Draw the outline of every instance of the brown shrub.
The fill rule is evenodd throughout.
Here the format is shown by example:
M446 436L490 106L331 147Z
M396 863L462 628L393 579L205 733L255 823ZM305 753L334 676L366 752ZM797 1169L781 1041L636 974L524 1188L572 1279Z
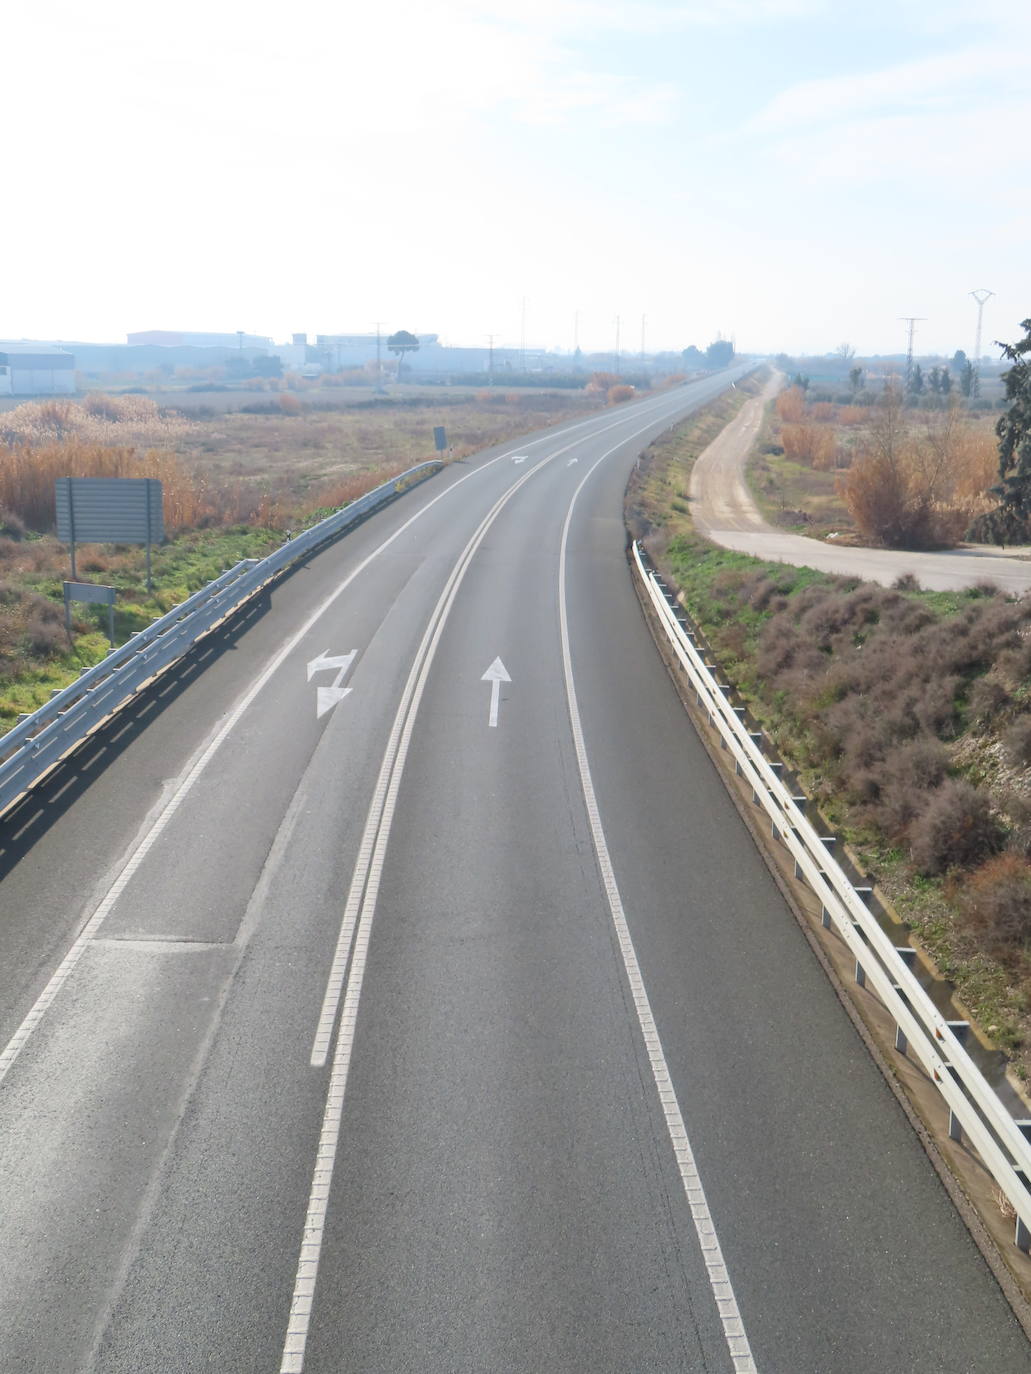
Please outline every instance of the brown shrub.
M1014 853L1005 853L990 859L968 877L953 891L962 917L975 930L983 933L991 945L1004 952L1026 947L1031 937L1031 865L1026 858Z
M994 675L986 675L976 680L969 693L968 708L971 720L981 728L991 725L997 716L1009 705L1011 698L1001 681Z
M945 780L949 762L947 750L938 740L923 735L891 750L880 765L872 769L865 775L864 788L869 805L866 814L868 820L893 842L901 843L906 840L910 827L927 805L928 796Z
M1031 714L1025 714L1018 717L1003 734L1003 744L1007 758L1011 766L1019 769L1026 768L1031 762Z
M777 414L782 421L792 423L798 423L803 417L805 410L805 393L800 387L794 386L778 394L776 402Z
M869 420L869 412L863 407L847 405L839 407L837 417L837 424L850 427L862 424Z
M1021 686L1031 674L1031 640L1021 637L1013 647L1005 650L997 657L996 668L1003 681L1015 688Z
M30 529L41 532L52 528L55 520L54 483L59 477L150 477L162 480L166 526L172 531L201 524L205 515L213 515L214 511L201 486L185 472L174 455L151 450L141 454L134 447L114 447L72 439L38 446L0 447L0 507L10 511Z
M781 433L781 441L787 456L795 461L805 463L819 470L826 470L831 466L836 450L836 440L833 430L811 423L784 424Z
M25 669L27 658L49 657L67 647L63 621L63 608L47 598L11 583L0 583L0 679L9 679Z
M622 384L609 387L607 394L607 400L609 404L616 404L634 399L635 389L632 385Z
M607 392L611 387L621 384L618 374L602 371L595 371L590 377L585 388L588 392ZM517 400L518 396L511 396L510 400Z
M116 397L102 393L90 393L81 400L80 404L83 410L92 416L110 421L117 421L122 418L122 409Z
M1001 825L992 813L989 798L964 781L947 779L932 794L925 809L910 829L911 856L918 871L928 875L941 874L952 868L969 868L981 863L1001 849L1004 837Z

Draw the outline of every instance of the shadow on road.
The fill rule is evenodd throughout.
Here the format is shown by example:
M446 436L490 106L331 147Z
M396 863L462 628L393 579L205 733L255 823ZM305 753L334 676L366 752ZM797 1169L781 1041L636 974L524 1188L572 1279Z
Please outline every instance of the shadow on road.
M85 741L27 795L0 822L0 881L6 876L32 847L72 805L85 795L96 778L137 739L144 729L185 692L209 666L235 647L239 639L271 609L271 587L264 590L220 628L213 631Z

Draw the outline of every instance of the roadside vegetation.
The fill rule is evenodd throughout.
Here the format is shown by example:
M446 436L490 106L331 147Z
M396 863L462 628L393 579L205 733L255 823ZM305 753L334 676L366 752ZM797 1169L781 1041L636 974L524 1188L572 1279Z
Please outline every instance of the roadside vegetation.
M987 584L959 593L928 593L907 577L891 589L719 550L694 533L683 497L696 451L696 416L683 429L656 442L628 491L628 523L675 586L722 666L833 827L843 834L989 1034L1008 1051L1021 1074L1031 1069L1031 599L1013 599ZM780 417L781 424L806 424L805 412Z
M956 394L910 395L899 378L887 377L876 393L861 392L863 404L815 399L797 382L779 394L748 468L751 487L766 520L815 537L885 547L919 549L955 546L974 522L999 503L989 490L998 479L998 448L994 431L995 416L967 410Z

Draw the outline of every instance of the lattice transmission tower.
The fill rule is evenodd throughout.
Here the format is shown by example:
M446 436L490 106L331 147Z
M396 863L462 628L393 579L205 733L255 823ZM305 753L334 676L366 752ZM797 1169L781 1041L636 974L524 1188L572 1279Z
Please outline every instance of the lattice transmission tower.
M915 329L915 324L925 319L927 317L898 317L908 323L908 339L906 373L906 378L907 388L911 378L913 367L913 345Z

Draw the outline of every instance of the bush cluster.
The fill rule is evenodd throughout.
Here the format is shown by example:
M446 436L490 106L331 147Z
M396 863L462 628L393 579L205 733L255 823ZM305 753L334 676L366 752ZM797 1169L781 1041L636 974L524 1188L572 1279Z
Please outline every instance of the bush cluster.
M62 607L48 598L9 582L0 582L0 662L6 674L14 665L25 665L30 659L47 659L67 648L67 644Z
M757 695L773 705L792 738L792 751L803 767L819 778L824 797L844 797L858 825L909 855L917 871L929 875L976 867L999 851L1007 833L985 793L950 775L949 743L967 728L982 729L1010 717L1003 745L1011 767L1024 768L1031 760L1031 714L1020 714L1020 690L1031 665L1031 602L1009 601L986 586L966 593L953 613L941 617L918 595L842 578L823 578L798 586L796 572L728 567L708 579L709 617L717 653L751 667Z

